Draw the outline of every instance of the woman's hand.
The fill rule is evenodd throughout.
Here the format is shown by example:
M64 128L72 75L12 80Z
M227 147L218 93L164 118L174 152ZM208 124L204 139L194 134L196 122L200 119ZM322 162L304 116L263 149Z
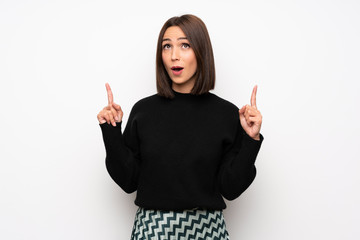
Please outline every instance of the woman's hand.
M262 121L262 116L259 110L257 110L256 102L257 84L253 89L253 91L251 97L251 106L247 105L243 106L239 111L239 114L240 122L243 128L247 134L251 137L256 140L260 140L260 132Z
M106 88L108 97L108 105L101 110L97 116L99 123L102 124L106 122L109 124L111 123L114 126L116 126L116 122L120 122L122 121L123 113L121 108L120 105L117 104L113 102L113 95L109 84L107 83L105 84Z

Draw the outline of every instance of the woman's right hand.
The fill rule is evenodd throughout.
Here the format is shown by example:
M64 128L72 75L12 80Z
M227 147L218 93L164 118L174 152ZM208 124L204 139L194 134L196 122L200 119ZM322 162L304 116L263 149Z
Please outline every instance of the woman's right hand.
M108 97L108 105L103 108L99 113L97 116L99 123L102 124L106 122L109 124L111 123L114 126L116 126L116 122L122 122L123 112L120 106L120 105L117 104L113 102L113 95L109 84L107 83L105 84L106 88Z

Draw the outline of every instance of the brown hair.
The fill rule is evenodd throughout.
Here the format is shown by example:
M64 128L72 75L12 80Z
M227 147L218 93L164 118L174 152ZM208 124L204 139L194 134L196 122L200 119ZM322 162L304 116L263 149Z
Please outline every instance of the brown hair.
M199 18L193 15L188 14L177 17L173 17L166 21L159 34L157 46L156 59L156 82L158 94L168 98L173 98L174 96L172 89L171 90L172 81L165 68L162 59L162 42L166 29L172 26L179 26L185 34L195 54L197 63L197 69L195 75L195 83L193 88L190 93L196 95L207 93L209 90L214 89L215 81L215 67L212 47L209 35L206 27L203 21Z

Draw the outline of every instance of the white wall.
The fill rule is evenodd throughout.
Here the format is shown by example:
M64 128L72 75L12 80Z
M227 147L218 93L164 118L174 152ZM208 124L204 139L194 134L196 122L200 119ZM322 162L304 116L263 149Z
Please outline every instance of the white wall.
M241 106L248 103L253 85L258 84L258 107L263 115L263 133L265 139L257 161L258 175L252 186L237 200L228 203L225 215L231 239L263 240L359 239L360 205L359 121L360 59L360 2L355 0L231 1L85 1L75 0L49 1L1 0L0 5L0 102L1 106L0 143L0 239L108 239L129 239L136 208L133 203L135 195L122 192L107 174L104 163L105 153L96 115L107 103L104 82L110 82L117 102L125 110L125 123L132 105L141 98L155 93L155 48L158 34L163 23L170 17L187 13L198 15L206 23L211 36L216 60L217 80L215 93Z

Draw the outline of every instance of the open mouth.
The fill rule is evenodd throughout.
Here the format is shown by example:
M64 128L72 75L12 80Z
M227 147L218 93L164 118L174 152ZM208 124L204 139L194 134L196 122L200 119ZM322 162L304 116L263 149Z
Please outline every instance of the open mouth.
M179 72L183 70L185 68L177 66L174 66L170 69L175 72Z

